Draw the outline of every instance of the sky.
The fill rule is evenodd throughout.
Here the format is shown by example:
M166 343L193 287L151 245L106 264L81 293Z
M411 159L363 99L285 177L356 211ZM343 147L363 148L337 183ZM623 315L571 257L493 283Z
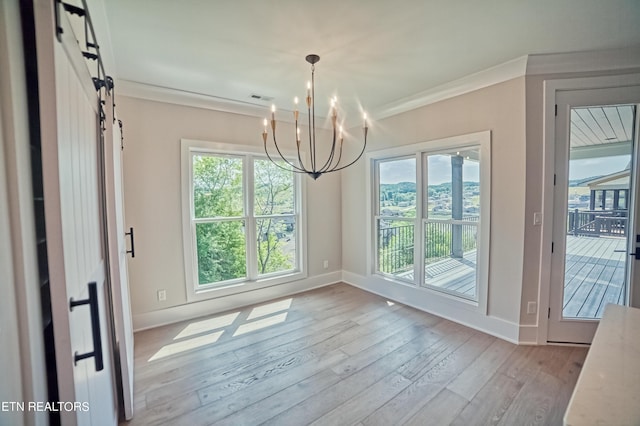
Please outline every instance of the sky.
M407 159L397 160L384 162L380 164L380 182L383 184L393 184L401 182L416 182L416 176L415 158L409 158ZM451 181L451 160L449 155L430 155L428 165L428 185L436 185ZM479 182L479 164L474 161L465 161L463 164L463 181Z
M630 155L617 156L577 160L572 160L570 164L570 180L585 179L590 177L606 175L624 170L630 160ZM408 158L399 160L387 161L380 164L380 180L382 184L392 184L402 182L415 182L415 158ZM437 185L451 180L451 168L450 155L430 155L429 160L429 185ZM479 182L479 167L477 162L465 161L463 168L463 181Z
M570 180L585 179L590 177L606 175L624 170L629 163L631 156L629 155L623 155L621 156L616 156L577 160L572 160L570 163Z

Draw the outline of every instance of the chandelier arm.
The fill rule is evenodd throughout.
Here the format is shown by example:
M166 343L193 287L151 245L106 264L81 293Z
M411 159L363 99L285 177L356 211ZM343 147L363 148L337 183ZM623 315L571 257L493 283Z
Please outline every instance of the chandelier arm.
M332 166L327 172L331 172L335 170L339 165L341 160L342 155L343 145L341 141L339 151L338 158L337 162L333 165Z
M276 166L281 169L290 172L303 174L307 174L310 173L305 170L299 169L292 169L284 167L279 164L275 161L269 156L268 152L265 151L269 160ZM287 161L286 159L283 160Z
M293 164L283 156L277 144L275 136L275 131L273 134L273 138L274 144L279 155L281 159L291 167L294 169L304 173L308 172L307 171L298 167ZM281 168L287 170L287 169L278 165L271 157L267 149L266 142L265 140L264 146L265 152L269 160Z
M333 129L333 137L331 151L329 156L327 160L320 170L318 171L322 173L323 173L330 169L331 168L331 164L335 156L336 136L335 126Z
M311 109L309 105L308 110L308 122L309 144L309 148L311 167L313 169L315 169L314 165L315 163L315 159L314 157L315 151L313 148L312 127Z
M304 170L306 173L306 168L301 157L299 135L297 131L298 129L298 123L296 119L296 138L297 152L298 162L301 170Z
M365 135L363 147L360 153L357 158L348 164L344 166L330 170L330 172L338 171L348 167L355 163L356 162L361 158L365 151L367 141L366 132Z

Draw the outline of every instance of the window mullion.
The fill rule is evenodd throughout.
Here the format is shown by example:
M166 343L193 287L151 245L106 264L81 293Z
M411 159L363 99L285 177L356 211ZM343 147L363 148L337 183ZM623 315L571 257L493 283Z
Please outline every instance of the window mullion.
M250 280L256 280L258 275L257 258L257 246L254 242L256 237L256 227L254 211L255 207L254 190L254 156L246 156L244 159L244 184L245 188L244 192L245 198L245 217L246 223L245 227L246 231L245 238L246 242L247 264L247 278Z
M416 217L414 223L414 283L419 286L423 279L424 269L423 242L423 206L423 183L422 157L421 153L416 153Z

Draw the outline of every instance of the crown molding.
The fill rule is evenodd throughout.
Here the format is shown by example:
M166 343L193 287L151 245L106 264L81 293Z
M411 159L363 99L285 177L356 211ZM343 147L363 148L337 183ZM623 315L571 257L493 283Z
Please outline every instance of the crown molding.
M640 46L633 46L635 47L613 49L578 52L530 55L527 64L526 75L532 75L587 72L618 71L640 68Z
M254 117L264 117L268 114L269 110L268 106L218 97L210 95L160 86L128 80L118 79L116 83L116 94L131 97L154 101L212 110L223 112L246 115Z
M385 118L405 112L483 88L519 77L524 76L527 68L527 56L525 55L489 68L452 81L418 93L409 97L400 99L375 110L372 114L374 118L379 119Z
M617 71L640 69L640 45L635 47L594 51L546 54L525 55L486 69L395 101L369 111L369 115L374 119L383 119L457 96L527 75ZM139 82L118 79L116 89L117 93L126 96L149 100L262 118L269 115L268 105L233 100L195 92L186 91ZM286 115L278 121L294 122ZM351 120L345 126L356 125L355 121Z
M270 106L248 102L238 101L195 92L187 91L122 79L116 80L116 95L178 105L206 109L221 112L236 114L257 118L261 120L270 115ZM279 112L290 112L290 114L280 114L278 117L278 122L294 123L293 115L292 111L280 109ZM316 124L316 128L322 128L329 129L330 127L326 120L321 120ZM325 118L318 115L315 117Z

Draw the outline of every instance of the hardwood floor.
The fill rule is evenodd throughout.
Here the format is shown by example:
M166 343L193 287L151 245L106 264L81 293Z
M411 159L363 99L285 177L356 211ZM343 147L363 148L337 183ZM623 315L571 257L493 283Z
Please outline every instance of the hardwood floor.
M538 424L559 425L588 349L553 346L517 346L452 322L384 299L345 284L331 286L239 310L141 332L135 334L135 415L128 425L352 425L493 425Z

